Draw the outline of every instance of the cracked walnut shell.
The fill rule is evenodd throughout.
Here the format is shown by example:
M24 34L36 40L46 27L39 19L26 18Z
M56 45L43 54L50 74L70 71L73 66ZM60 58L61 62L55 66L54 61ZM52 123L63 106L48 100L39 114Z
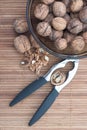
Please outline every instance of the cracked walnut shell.
M57 70L52 74L51 79L52 86L53 85L57 85L58 86L64 83L66 79L66 74L58 70Z

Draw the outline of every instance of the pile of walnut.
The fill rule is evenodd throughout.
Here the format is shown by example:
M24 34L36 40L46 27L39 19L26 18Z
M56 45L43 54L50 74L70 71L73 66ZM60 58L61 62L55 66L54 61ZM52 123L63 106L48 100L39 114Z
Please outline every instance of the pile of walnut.
M48 53L46 52L41 48L39 46L31 34L29 37L29 39L26 35L22 34L24 33L28 32L28 27L27 22L25 18L19 18L17 19L16 19L14 23L14 27L15 31L19 34L21 34L20 36L19 36L14 39L14 45L18 52L23 54L24 57L22 61L21 60L21 65L24 66L28 67L31 71L36 72L36 74L39 74L42 68L42 67L47 65L49 61Z
M47 37L52 41L54 42L55 46L58 50L64 50L68 47L70 47L72 48L74 52L81 52L85 47L86 42L87 44L87 0L52 0L41 0L40 3L37 4L34 11L34 15L39 21L39 22L36 28L37 32L40 36Z

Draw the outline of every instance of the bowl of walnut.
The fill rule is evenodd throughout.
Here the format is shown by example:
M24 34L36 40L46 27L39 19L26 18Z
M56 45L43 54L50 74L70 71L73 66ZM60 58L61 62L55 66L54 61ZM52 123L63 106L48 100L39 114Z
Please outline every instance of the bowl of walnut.
M87 0L45 0L28 0L27 5L26 13L28 25L31 32L35 39L41 47L42 47L47 51L53 55L58 57L65 58L82 58L87 56Z

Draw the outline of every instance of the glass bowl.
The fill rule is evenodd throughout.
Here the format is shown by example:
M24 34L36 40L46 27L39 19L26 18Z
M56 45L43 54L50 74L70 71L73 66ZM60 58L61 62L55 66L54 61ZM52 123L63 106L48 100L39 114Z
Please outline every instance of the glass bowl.
M83 51L77 54L76 55L69 46L66 50L62 51L58 51L54 45L53 41L49 40L48 36L47 38L45 38L39 35L38 34L36 30L36 27L39 22L40 22L39 20L35 18L34 13L34 9L39 2L40 4L40 0L29 0L27 1L26 12L26 16L29 28L30 31L33 36L39 45L48 52L53 55L57 57L59 57L63 59L70 58L78 58L76 59L87 57L87 44L85 47Z

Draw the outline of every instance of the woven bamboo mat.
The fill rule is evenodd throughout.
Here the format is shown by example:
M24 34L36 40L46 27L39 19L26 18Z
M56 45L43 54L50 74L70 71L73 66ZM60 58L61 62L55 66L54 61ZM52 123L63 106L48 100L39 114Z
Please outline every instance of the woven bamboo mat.
M27 69L24 69L20 67L19 63L20 59L21 61L22 55L18 54L14 48L13 45L13 41L17 34L14 32L13 27L13 23L14 19L18 17L25 16L26 2L26 0L0 0L0 130L53 130L87 130L87 59L80 60L79 70L78 71L75 77L71 83L62 91L59 97L52 106L42 119L33 126L32 127L28 127L28 122L31 118L36 110L39 106L43 100L53 87L48 83L42 88L33 94L28 98L17 105L15 107L11 108L9 106L10 101L14 98L14 96L28 84L35 80L37 76L33 73ZM52 65L60 60L50 55L50 62L48 66L43 68L41 72L43 75Z

